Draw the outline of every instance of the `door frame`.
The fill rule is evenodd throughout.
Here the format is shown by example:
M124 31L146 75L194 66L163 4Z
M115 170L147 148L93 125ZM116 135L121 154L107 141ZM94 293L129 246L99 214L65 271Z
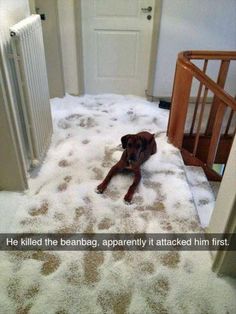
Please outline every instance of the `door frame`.
M83 52L83 46L82 41L83 43L82 36L82 9L81 0L74 0L74 8L75 28L75 32L76 36L75 41L76 39L77 59L77 64L78 86L79 95L84 94L84 71Z
M53 0L46 2L42 2L43 8L38 5L37 0L29 0L30 14L39 14L44 13L45 8L46 12L46 22L49 21L50 17L54 16L54 20L51 25L53 25L53 32L48 33L45 28L45 21L42 21L42 26L44 45L46 63L50 98L59 97L64 97L65 93L65 86L63 68L62 53L62 49L60 33L60 24L58 12L58 4L57 0ZM52 66L52 60L48 57L53 53L57 55L53 58L55 63ZM52 45L47 45L46 43L53 37ZM37 11L37 8L40 9L40 12ZM49 16L47 16L47 12Z
M158 47L160 30L160 26L162 9L162 0L155 0L155 7L153 19L153 28L151 44L150 61L149 65L148 78L146 94L146 98L147 96L148 95L153 95L154 86L156 69L158 51Z
M235 234L236 232L236 195L235 191L236 173L235 165L236 163L236 137L235 137L232 145L226 166L225 170L218 193L215 205L210 221L207 231L208 233ZM217 274L231 276L236 278L236 267L235 269L236 256L235 251L225 250L218 250L212 252L212 256L213 260L212 268Z
M149 61L148 77L147 84L146 95L153 95L156 67L157 59L158 47L160 28L162 5L163 0L155 0L155 8L153 12L153 27L151 43L150 62ZM80 94L84 94L84 68L83 57L82 34L82 18L81 0L74 0L75 16L75 24L76 38L77 54L78 74L79 90Z

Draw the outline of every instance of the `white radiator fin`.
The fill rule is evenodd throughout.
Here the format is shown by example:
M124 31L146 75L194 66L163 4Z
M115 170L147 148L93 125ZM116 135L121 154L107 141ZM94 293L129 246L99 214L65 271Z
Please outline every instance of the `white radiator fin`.
M50 107L48 84L44 49L41 20L39 15L31 15L10 28L11 39L14 58L16 67L19 86L21 93L21 98L22 108L26 125L28 140L29 144L30 158L33 164L42 159L48 147L51 138L52 130L52 123Z

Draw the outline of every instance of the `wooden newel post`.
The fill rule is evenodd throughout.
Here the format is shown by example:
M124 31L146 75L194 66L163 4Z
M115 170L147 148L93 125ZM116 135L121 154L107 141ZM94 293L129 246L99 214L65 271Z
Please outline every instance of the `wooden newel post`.
M171 108L168 125L167 135L170 143L171 143L178 148L181 148L182 146L184 131L185 124L189 102L189 99L191 90L193 75L191 71L187 66L183 64L178 60L177 61L173 88L171 104Z

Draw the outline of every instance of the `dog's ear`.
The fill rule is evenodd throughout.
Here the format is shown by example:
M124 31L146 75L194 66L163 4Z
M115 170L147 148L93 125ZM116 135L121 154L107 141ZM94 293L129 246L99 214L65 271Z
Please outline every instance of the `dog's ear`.
M142 151L144 151L146 149L148 142L145 138L141 138L142 146Z
M128 140L130 136L130 134L128 134L126 135L121 138L122 148L125 149L126 149Z

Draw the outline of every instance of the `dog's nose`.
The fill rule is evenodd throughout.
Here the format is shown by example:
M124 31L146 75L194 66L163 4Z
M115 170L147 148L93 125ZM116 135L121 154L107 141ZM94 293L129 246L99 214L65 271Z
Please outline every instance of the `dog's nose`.
M130 156L129 160L131 161L135 161L136 160L136 156L133 154L131 155Z

